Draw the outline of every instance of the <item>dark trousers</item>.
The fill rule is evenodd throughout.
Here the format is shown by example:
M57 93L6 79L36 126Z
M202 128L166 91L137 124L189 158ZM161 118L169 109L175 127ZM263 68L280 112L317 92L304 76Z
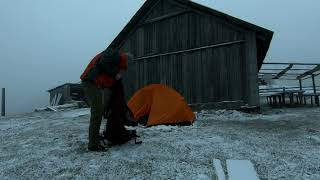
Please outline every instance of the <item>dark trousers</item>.
M102 118L106 112L110 111L111 112L108 118L106 129L109 137L111 141L126 141L126 131L124 123L126 116L126 106L122 81L116 81L112 87L103 90L97 87L94 83L88 82L82 82L83 87L91 109L91 113L89 129L89 142L88 147L95 147L100 145L100 141L99 134Z
M97 87L94 83L86 81L82 81L82 85L90 107L91 109L91 113L89 129L89 140L88 147L95 147L99 145L100 145L100 141L99 134L102 118L104 113L105 105L105 104L109 104L109 100L111 96L111 91L110 89L106 89L102 90L102 89Z

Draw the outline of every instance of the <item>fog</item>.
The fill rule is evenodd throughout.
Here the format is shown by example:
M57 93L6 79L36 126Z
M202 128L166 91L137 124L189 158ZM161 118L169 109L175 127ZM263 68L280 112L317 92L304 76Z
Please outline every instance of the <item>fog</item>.
M34 108L44 106L49 103L49 95L47 90L67 82L80 82L79 76L87 64L94 55L106 48L144 2L144 0L96 0L92 1L84 0L0 0L0 88L6 88L7 113L12 114L32 111ZM243 0L239 1L229 0L194 0L197 2L233 16L271 30L275 32L266 60L270 62L309 62L320 63L319 45L320 39L319 31L320 27L320 13L318 9L320 2L316 0L301 1L295 0Z

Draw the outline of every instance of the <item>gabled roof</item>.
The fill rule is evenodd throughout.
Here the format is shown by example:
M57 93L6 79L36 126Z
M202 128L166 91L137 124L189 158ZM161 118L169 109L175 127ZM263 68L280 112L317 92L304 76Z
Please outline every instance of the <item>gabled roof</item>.
M215 10L199 4L188 0L168 0L170 1L174 1L190 8L196 10L218 17L224 20L235 24L246 29L256 32L257 36L257 57L259 69L261 68L264 59L266 55L270 45L273 36L273 32L269 30L250 23ZM146 14L159 0L146 0L146 1L129 22L107 48L119 48L126 39L130 36L130 32L133 32L137 28L140 21Z
M80 83L67 83L60 85L51 89L47 90L48 93L49 91L49 93L57 89L61 88L65 86L71 86L78 87L82 87Z

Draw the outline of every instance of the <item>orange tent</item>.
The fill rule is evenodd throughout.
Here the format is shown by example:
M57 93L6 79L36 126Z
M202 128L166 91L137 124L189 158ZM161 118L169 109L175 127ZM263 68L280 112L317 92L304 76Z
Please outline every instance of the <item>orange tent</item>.
M182 96L177 92L173 89L167 86L159 84L152 84L141 89L137 91L129 101L128 106L132 112L135 120L138 120L144 116L148 116L147 126L150 126L164 124L170 124L193 123L195 119L195 116L191 109L187 104Z

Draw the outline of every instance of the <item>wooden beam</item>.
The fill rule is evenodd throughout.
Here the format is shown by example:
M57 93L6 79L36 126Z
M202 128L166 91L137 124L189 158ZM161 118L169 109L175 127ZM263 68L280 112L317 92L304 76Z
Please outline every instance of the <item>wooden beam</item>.
M286 74L288 70L289 71L293 66L293 64L290 64L289 66L280 72L274 77L272 78L274 79L278 79Z
M278 92L282 89L284 88L281 87L279 88L267 88L259 89L259 91L269 91L267 92L271 91ZM295 90L299 88L298 86L293 86L295 87L286 87L286 90ZM308 90L312 90L313 88L313 86L305 86L307 87L303 87L303 89ZM316 88L319 88L320 86L316 86Z
M228 42L217 44L206 46L204 46L196 48L189 49L177 51L165 53L152 55L149 56L139 57L132 60L134 61L142 60L146 59L158 57L170 55L183 53L197 51L206 49L215 48L219 47L232 45L235 44L243 43L246 41L244 40L238 40L234 41Z
M301 79L307 76L314 75L312 74L318 71L320 71L320 65L317 65L316 67L311 70L308 71L304 73L297 77L297 79Z
M152 23L160 21L167 19L168 19L184 14L190 12L189 10L186 10L182 11L171 13L161 16L148 20L147 20L144 22L139 25L142 26L146 24Z
M312 76L307 76L303 78L300 79L302 80L306 80L312 78ZM316 74L315 75L314 73L315 77L319 75L320 75L320 73Z
M272 62L268 63L264 63L262 64L271 65L287 65L291 64L296 65L320 65L319 63L275 63Z
M273 70L271 71L278 70L283 70L283 68L267 68L265 69L260 69L260 71L268 71ZM299 71L304 70L305 71L314 69L312 68L307 69L309 68L293 68L291 69L290 70L290 71L294 70L295 71Z
M260 72L257 74L264 75L271 75L269 74L273 75L277 75L280 73L268 73ZM300 75L302 74L296 73L285 73L285 75Z
M298 79L294 78L281 78L281 80L292 80L296 81ZM258 78L265 79L272 79L272 77L260 77Z
M51 106L47 106L48 109L52 111L57 112L58 110Z

